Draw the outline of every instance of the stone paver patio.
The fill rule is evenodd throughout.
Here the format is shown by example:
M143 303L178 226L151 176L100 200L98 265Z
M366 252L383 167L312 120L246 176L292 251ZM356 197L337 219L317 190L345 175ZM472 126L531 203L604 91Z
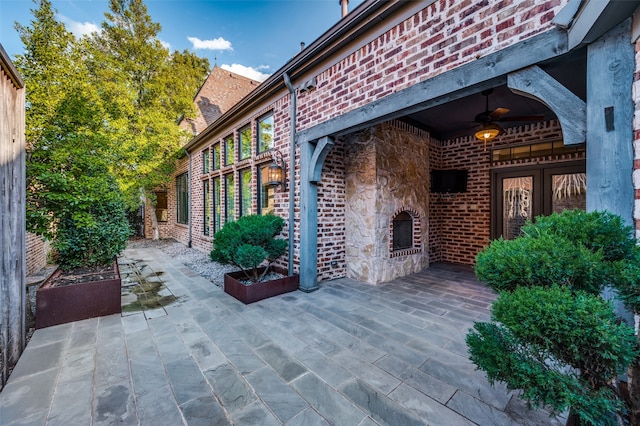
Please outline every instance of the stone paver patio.
M123 277L140 275L163 284L156 308L130 309L120 314L37 330L0 397L0 425L7 425L261 425L477 425L564 425L564 419L549 418L544 411L529 411L516 395L501 386L492 387L467 359L464 337L475 320L487 320L493 292L476 281L469 270L434 264L429 270L379 286L370 286L346 278L323 283L315 293L295 292L246 306L225 294L221 289L157 249L129 249L120 260ZM126 289L122 300L129 304L132 295Z

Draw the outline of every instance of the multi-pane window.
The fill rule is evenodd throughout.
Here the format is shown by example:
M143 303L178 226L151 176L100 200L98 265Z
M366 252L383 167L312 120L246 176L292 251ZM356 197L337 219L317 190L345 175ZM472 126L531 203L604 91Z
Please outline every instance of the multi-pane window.
M187 224L189 219L188 214L189 201L188 198L188 173L184 173L176 177L176 184L177 218L177 223L183 224Z
M168 222L168 211L167 192L155 192L156 200L155 210L157 221L160 222Z
M268 180L268 172L269 164L259 167L258 172L258 184L257 182L258 189L257 193L258 197L258 214L262 214L262 215L274 212L274 199L275 189L267 184Z
M240 147L239 156L239 160L243 160L249 158L251 155L251 147L252 143L251 136L251 126L246 126L239 131L239 143Z
M210 183L208 179L203 182L203 193L204 213L203 234L206 236L210 235L211 212L210 193Z
M225 222L235 221L235 184L234 173L229 174L225 175Z
M209 147L202 152L203 172L203 174L209 173L210 169L210 152Z
M225 138L224 143L224 156L225 154L224 161L224 166L234 164L234 139L232 135Z
M220 143L218 143L213 146L212 161L213 159L213 170L216 170L220 169L221 161L221 152Z
M258 152L260 153L268 150L273 148L274 125L274 121L273 114L268 114L270 115L265 116L258 120L257 125L257 138Z
M252 193L251 182L252 174L250 169L245 169L239 172L239 182L240 206L239 216L250 215L252 212L251 201L252 197Z
M221 181L219 177L215 177L213 180L213 221L214 233L221 229Z

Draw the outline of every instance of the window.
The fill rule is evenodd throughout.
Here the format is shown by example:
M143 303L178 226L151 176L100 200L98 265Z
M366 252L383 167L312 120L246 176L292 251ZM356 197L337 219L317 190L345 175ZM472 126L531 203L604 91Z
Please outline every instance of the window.
M221 229L221 181L219 177L215 177L213 180L213 221L214 233Z
M220 143L218 143L213 146L213 156L212 154L213 160L213 170L217 170L220 169L221 162L221 158L220 153L221 155L220 147Z
M249 158L251 155L251 147L252 143L251 136L251 128L252 127L248 126L240 130L239 135L240 152L239 153L239 160L243 160Z
M233 136L228 136L224 141L225 149L224 166L234 164L234 141Z
M263 215L274 212L274 197L275 191L274 187L267 185L268 179L268 169L270 164L259 167L258 178L258 213Z
M251 182L252 174L250 169L246 169L239 172L239 179L240 209L239 216L250 215L252 212L252 208L251 203L252 193Z
M210 193L210 181L206 179L203 183L203 192L204 214L203 233L206 237L210 235L211 212Z
M210 169L210 152L209 148L208 148L203 151L202 155L203 169L203 174L205 174L209 173Z
M177 211L177 223L184 224L188 224L188 209L189 205L188 196L188 173L184 173L176 177L176 189Z
M234 207L235 199L234 195L235 187L234 175L232 173L225 175L225 222L235 221L235 212Z
M156 202L155 210L157 221L160 222L168 222L168 211L167 192L155 192Z
M393 220L393 250L399 250L408 249L413 247L413 219L411 215L405 211L398 214Z
M258 136L257 138L258 150L259 153L266 151L273 148L274 122L273 113L258 120L257 126Z

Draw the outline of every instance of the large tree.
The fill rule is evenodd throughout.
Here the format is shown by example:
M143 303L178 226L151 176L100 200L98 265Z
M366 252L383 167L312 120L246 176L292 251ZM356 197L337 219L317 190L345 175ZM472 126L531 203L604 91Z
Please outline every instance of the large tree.
M171 53L162 44L158 36L162 26L153 22L142 0L109 0L110 12L106 13L101 32L92 35L93 54L90 67L92 75L109 112L109 130L117 141L119 160L114 163L114 170L132 206L141 201L149 206L155 202L154 190L167 185L175 166L175 155L189 136L178 127L180 117L194 115L193 96L206 76L209 68L208 60L200 58L188 51ZM154 238L159 238L155 216L151 214L154 230Z
M32 12L34 17L30 26L15 25L25 47L24 54L17 56L15 62L26 83L27 88L26 111L27 167L27 229L50 238L55 238L60 220L64 217L71 218L79 224L91 224L93 220L90 210L96 200L117 195L105 194L101 190L110 178L108 168L111 158L111 144L102 124L104 113L102 103L94 86L90 84L88 71L84 64L85 51L75 38L56 18L49 0L38 0Z

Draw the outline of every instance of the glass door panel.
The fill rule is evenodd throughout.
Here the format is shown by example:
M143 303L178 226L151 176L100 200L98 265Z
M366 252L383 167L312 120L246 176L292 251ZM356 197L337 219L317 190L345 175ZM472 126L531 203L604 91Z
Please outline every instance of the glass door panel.
M586 173L570 173L568 174L556 174L552 175L552 185L551 212L555 212L559 213L566 209L577 209L586 210Z
M516 177L502 178L502 236L506 239L512 239L520 235L520 230L527 220L533 219L533 176L522 176Z

